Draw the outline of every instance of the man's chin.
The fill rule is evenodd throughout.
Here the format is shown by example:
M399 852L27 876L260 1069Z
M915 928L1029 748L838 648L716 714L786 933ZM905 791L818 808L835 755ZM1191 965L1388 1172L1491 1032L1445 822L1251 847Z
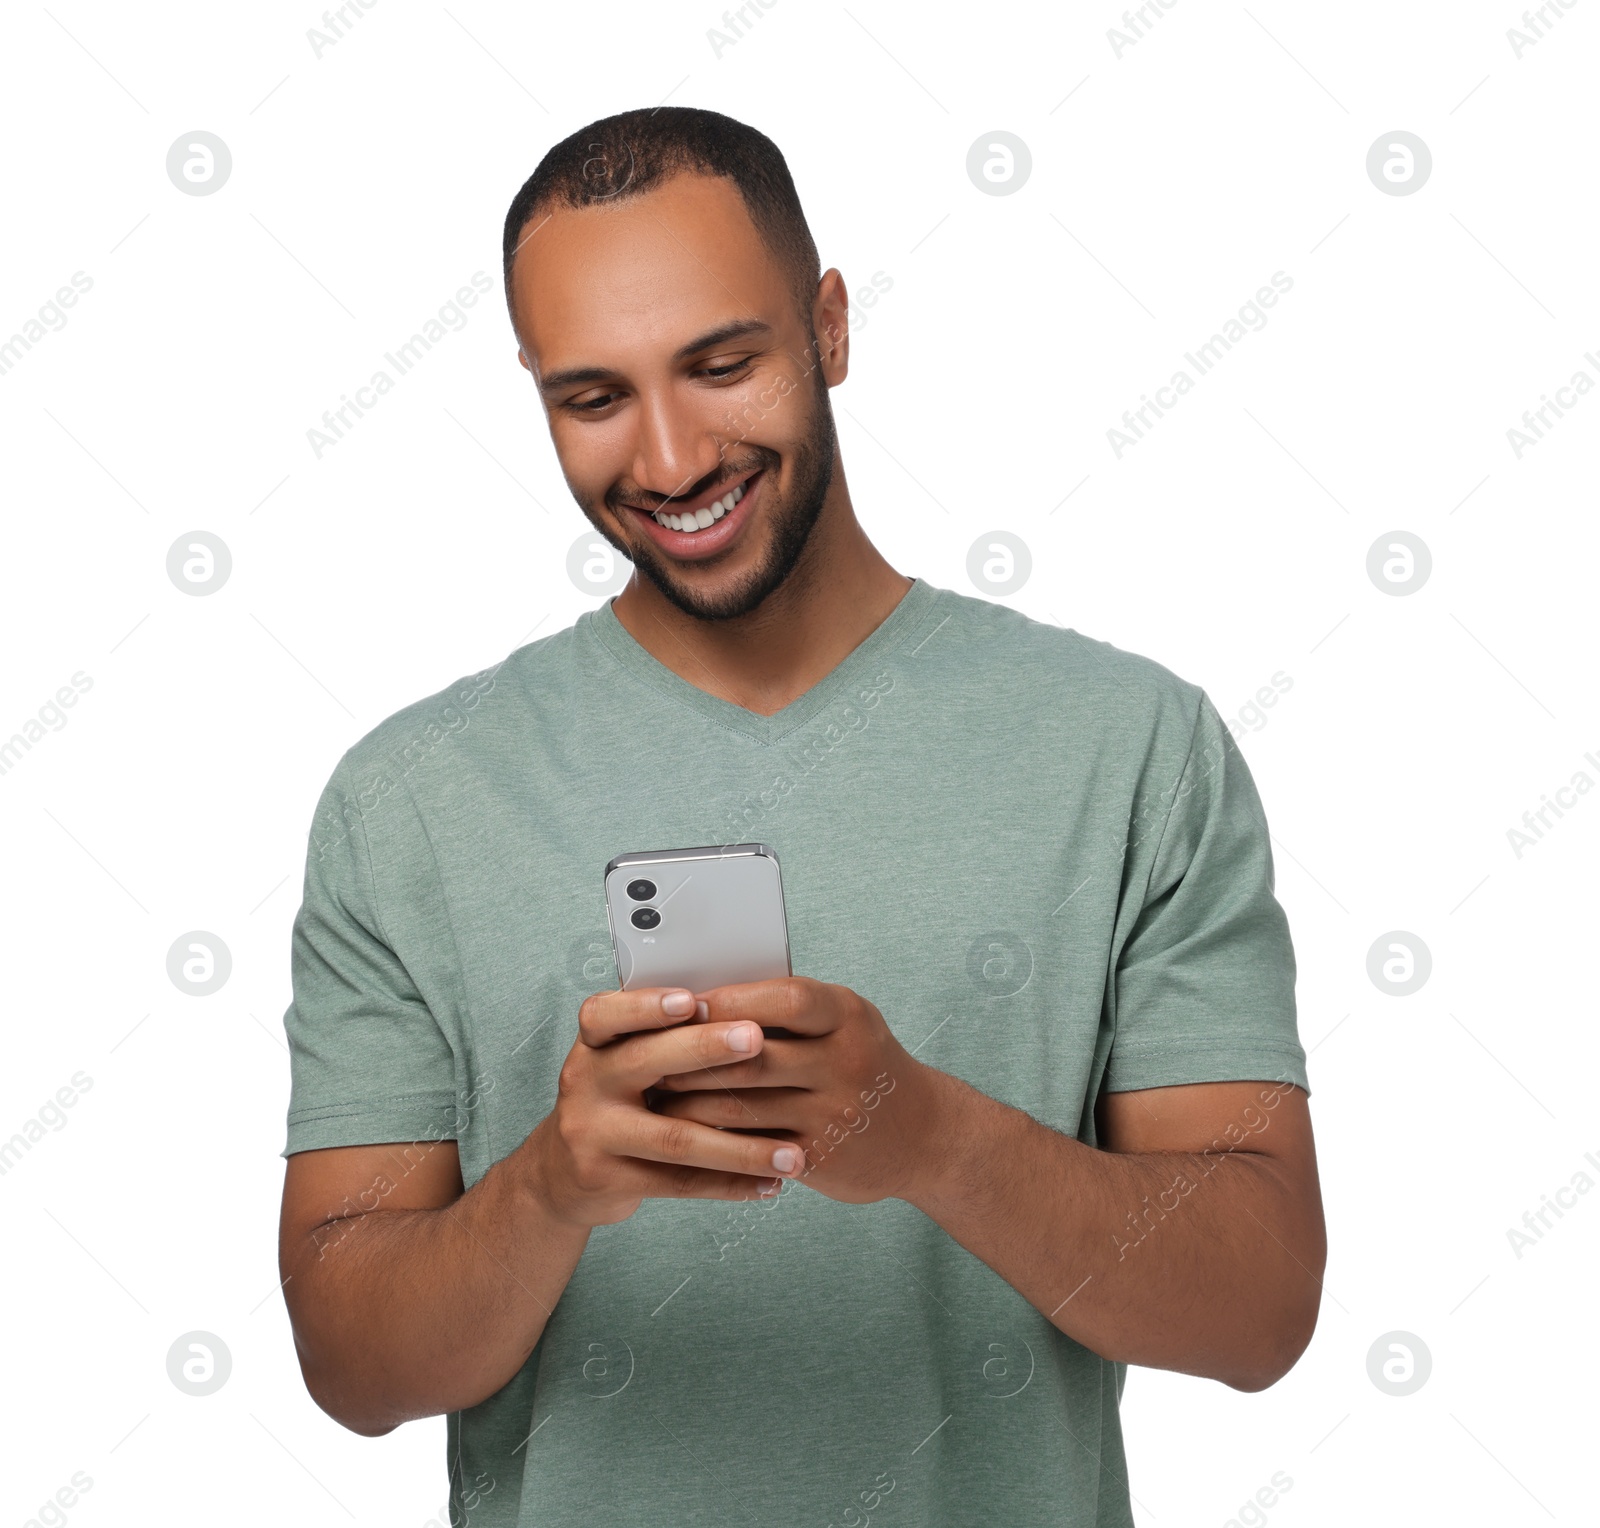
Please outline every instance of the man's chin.
M675 607L692 618L707 621L733 620L755 611L782 581L782 572L774 567L769 554L758 567L741 573L719 565L721 559L710 559L686 577L664 563L654 546L639 547L633 565Z

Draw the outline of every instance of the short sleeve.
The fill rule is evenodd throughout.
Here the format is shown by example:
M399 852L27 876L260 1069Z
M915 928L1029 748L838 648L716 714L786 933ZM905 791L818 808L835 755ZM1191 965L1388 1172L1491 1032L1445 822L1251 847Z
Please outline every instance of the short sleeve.
M323 1147L456 1138L455 1071L451 1047L407 970L384 936L366 835L354 796L345 788L343 760L322 792L309 842L302 904L293 925L291 944L292 1000L284 1019L291 1059L291 1094L284 1156Z
M1139 912L1114 970L1114 1032L1104 1085L1109 1092L1213 1081L1269 1080L1296 1084L1309 1092L1305 1055L1297 1034L1294 957L1286 915L1274 894L1274 871L1266 819L1247 763L1207 695L1201 694L1188 756L1178 781L1165 793L1172 799Z

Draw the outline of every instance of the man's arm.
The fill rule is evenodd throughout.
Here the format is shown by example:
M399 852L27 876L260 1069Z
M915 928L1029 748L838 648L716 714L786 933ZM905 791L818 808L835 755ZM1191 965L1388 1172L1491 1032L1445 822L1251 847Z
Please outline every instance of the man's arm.
M1102 1150L1057 1133L942 1072L931 1076L942 1128L925 1171L903 1195L1012 1285L1062 1331L1102 1357L1215 1378L1243 1391L1264 1389L1288 1372L1308 1344L1318 1316L1326 1242L1307 1096L1294 1085L1251 1082L1209 1083L1104 1095L1096 1115Z
M803 1153L781 1141L669 1120L645 1108L644 1091L663 1077L759 1055L764 1037L755 1024L682 1025L695 1008L689 992L647 989L594 995L579 1010L579 1035L558 1078L556 1107L523 1142L464 1193L455 1142L344 1147L295 1153L288 1161L280 1227L280 1270L301 1366L310 1394L324 1410L355 1432L378 1436L409 1420L474 1406L506 1385L528 1359L582 1254L591 1227L627 1219L646 1197L740 1200L776 1191L780 1176L795 1176L804 1165Z
M387 1433L404 1421L474 1405L506 1384L527 1360L585 1247L590 1227L559 1222L547 1213L529 1178L526 1146L492 1168L464 1194L456 1142L444 1142L334 1148L297 1153L288 1159L280 1224L280 1269L304 1380L317 1405L351 1429L368 1437Z
M914 1204L1021 1293L1061 1330L1104 1358L1213 1377L1241 1390L1261 1390L1282 1376L1303 1351L1316 1324L1326 1237L1306 1095L1291 1083L1208 1083L1105 1095L1097 1112L1098 1149L1064 1135L907 1054L874 1006L846 987L794 977L720 988L702 997L703 1021L753 1020L793 1038L769 1037L759 1056L712 1072L669 1076L658 1086L662 1113L715 1126L750 1127L803 1144L810 1159L802 1181L831 1197L860 1204L895 1196Z

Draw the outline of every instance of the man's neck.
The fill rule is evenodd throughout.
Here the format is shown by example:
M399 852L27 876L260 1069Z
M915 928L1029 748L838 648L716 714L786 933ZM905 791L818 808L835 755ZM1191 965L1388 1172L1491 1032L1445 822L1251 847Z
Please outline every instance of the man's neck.
M687 682L708 693L763 716L772 716L823 680L886 619L911 587L913 580L895 571L875 548L856 519L842 481L837 482L794 571L754 612L728 620L706 621L686 614L637 573L611 606L619 622L646 651Z

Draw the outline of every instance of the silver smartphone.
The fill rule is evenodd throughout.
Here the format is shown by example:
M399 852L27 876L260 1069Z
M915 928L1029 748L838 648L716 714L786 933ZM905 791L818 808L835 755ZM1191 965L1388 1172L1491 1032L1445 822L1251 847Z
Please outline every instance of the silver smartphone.
M792 975L780 866L775 850L764 844L749 843L619 855L606 864L604 886L616 965L622 989L678 985L700 993L724 985Z

